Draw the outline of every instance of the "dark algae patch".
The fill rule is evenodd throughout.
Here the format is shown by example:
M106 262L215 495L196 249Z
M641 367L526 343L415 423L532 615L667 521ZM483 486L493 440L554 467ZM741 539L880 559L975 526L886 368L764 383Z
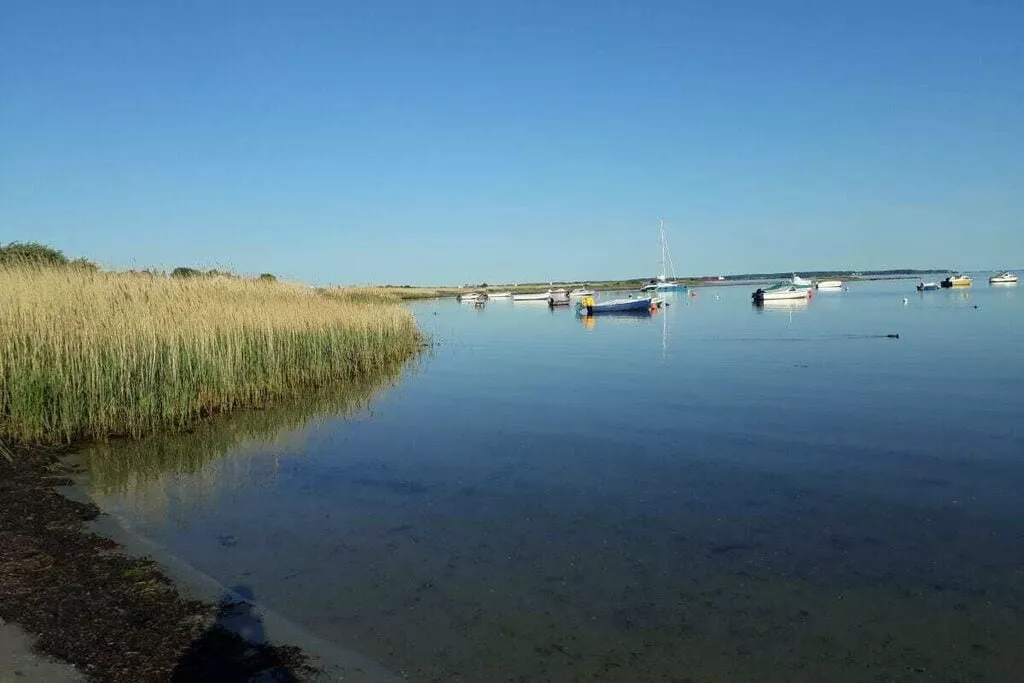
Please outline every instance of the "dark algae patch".
M263 642L261 629L244 602L227 600L216 606L183 598L151 561L119 554L116 544L88 531L84 524L99 515L94 505L72 501L59 494L53 487L68 484L67 471L52 451L18 449L11 460L0 456L0 617L33 633L39 651L71 663L92 680L116 682L185 681L296 681L298 674L308 671L298 648L273 646Z

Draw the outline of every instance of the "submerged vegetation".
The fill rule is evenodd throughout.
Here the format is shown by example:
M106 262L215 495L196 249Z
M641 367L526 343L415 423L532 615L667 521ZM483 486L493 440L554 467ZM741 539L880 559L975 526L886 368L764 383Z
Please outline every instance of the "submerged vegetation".
M161 429L185 428L199 416L247 406L256 406L318 386L354 379L403 361L416 351L420 338L412 315L392 297L356 295L262 280L221 277L176 277L100 272L92 269L21 262L0 263L0 439L18 443L63 444L82 439L104 439L111 436L139 437Z

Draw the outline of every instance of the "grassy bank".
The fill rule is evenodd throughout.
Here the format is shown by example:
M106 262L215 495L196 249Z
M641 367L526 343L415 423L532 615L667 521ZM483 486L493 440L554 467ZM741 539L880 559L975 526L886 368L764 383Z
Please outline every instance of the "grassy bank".
M119 435L137 437L160 429L185 427L199 415L266 403L269 399L372 372L412 355L420 341L413 317L393 297L349 294L276 283L226 278L179 278L84 271L80 269L9 266L0 268L0 439L18 443L61 443Z

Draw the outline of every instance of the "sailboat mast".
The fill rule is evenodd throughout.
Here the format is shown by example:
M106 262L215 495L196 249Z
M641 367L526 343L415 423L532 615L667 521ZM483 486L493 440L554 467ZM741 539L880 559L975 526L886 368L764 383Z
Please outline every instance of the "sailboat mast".
M660 280L664 281L666 278L666 241L664 225L664 220L659 218L661 245L661 259Z

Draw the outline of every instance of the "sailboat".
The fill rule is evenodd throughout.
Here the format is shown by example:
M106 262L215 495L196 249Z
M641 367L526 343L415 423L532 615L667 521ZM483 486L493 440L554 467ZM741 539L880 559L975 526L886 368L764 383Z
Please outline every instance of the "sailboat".
M652 281L642 287L640 291L649 292L656 292L677 291L686 289L686 286L674 281L675 275L674 268L668 248L664 224L664 220L660 220L661 254L661 270L657 280ZM667 279L667 266L672 268L673 280Z

